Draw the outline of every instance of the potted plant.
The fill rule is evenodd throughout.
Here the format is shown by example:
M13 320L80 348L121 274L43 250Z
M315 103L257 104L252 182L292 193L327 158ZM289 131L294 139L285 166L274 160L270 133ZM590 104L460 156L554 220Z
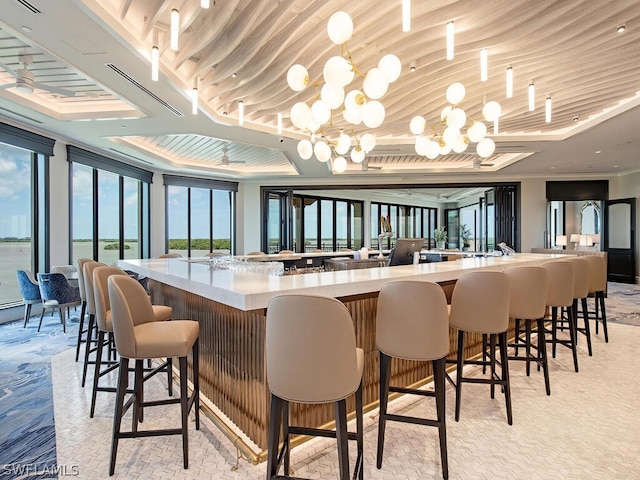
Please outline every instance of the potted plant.
M460 235L462 242L462 250L464 251L468 251L470 247L470 241L471 232L468 228L466 224L462 224L461 226L460 224Z
M436 244L436 248L439 249L443 249L445 248L445 244L447 240L447 233L444 225L437 227L434 231L434 237Z

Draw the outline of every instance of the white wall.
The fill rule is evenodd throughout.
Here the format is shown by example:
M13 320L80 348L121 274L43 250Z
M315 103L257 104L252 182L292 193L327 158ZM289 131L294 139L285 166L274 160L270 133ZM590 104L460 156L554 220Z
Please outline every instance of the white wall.
M50 228L49 232L50 240L50 265L65 265L69 263L69 169L70 164L67 160L66 144L57 141L54 146L54 154L50 159Z
M636 267L635 265L636 277L636 283L640 285L640 234L638 230L640 226L640 172L636 172L631 174L615 177L610 180L609 191L609 199L636 198L636 220L635 243Z
M150 257L156 257L165 253L165 188L163 184L163 179L162 174L155 172L152 180L153 182L150 187L150 207L151 211L150 218Z
M260 193L260 184L244 183L240 182L236 199L237 214L236 237L236 253L241 254L261 250L261 237L260 224L261 220L260 209L261 202Z
M520 226L521 234L520 239L521 243L520 248L520 252L530 252L531 248L540 247L544 246L545 233L546 227L546 179L523 179L521 182L521 205Z

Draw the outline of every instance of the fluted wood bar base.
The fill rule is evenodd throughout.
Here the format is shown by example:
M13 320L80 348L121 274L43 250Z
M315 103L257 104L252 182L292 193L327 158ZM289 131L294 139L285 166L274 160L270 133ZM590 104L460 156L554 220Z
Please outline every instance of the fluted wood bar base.
M375 321L378 291L385 283L396 280L425 280L440 283L450 299L456 279L469 270L503 271L511 266L536 265L564 256L520 254L509 258L472 258L449 262L277 277L245 272L239 273L210 270L208 266L182 259L123 260L119 262L121 267L148 277L153 302L172 306L174 319L186 318L198 320L200 324L200 389L205 401L213 405L208 413L238 447L255 462L264 460L266 455L270 397L265 372L265 339L266 309L271 298L277 294L296 293L320 294L338 298L348 307L354 322L357 345L365 350L365 367L363 375L363 390L364 404L372 408L378 405L378 355L375 346ZM391 376L392 385L415 386L428 381L432 373L429 363L393 360ZM332 406L316 405L292 405L292 423L312 427L320 427L333 421ZM471 357L481 352L481 336L469 334L464 356ZM453 358L457 352L456 331L450 333L450 353ZM347 407L352 411L356 408L352 398Z

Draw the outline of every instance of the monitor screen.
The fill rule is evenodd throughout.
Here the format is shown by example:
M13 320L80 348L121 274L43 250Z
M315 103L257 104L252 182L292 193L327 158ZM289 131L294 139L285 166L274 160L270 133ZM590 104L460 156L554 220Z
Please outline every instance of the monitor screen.
M389 266L404 265L409 265L413 264L413 256L414 252L419 252L422 248L424 242L424 238L398 238L395 246L390 255Z

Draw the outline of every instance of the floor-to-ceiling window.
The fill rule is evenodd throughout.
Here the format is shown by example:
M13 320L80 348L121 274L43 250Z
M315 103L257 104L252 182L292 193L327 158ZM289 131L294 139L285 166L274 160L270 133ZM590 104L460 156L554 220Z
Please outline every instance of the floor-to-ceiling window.
M68 159L71 164L70 173L70 236L72 240L70 247L70 262L76 265L78 258L92 258L109 265L115 264L119 259L130 258L145 258L149 256L149 185L152 179L151 172L69 145L68 150Z
M164 175L166 211L166 253L178 253L183 256L202 256L209 252L232 253L235 249L235 218L235 195L237 191L237 183L214 180L168 175Z
M393 237L385 237L383 240L383 248L392 248L395 243L395 239L400 237L417 238L421 237L425 239L425 246L431 245L433 237L433 231L436 227L437 213L437 209L432 207L426 207L388 204L376 202L371 202L371 244L373 248L377 248L378 244L378 236L382 231L382 218L389 222L394 233Z
M48 208L48 158L53 152L54 140L8 125L0 123L0 261L2 265L0 272L0 307L13 304L22 300L17 281L16 270L22 269L34 272L48 270Z

